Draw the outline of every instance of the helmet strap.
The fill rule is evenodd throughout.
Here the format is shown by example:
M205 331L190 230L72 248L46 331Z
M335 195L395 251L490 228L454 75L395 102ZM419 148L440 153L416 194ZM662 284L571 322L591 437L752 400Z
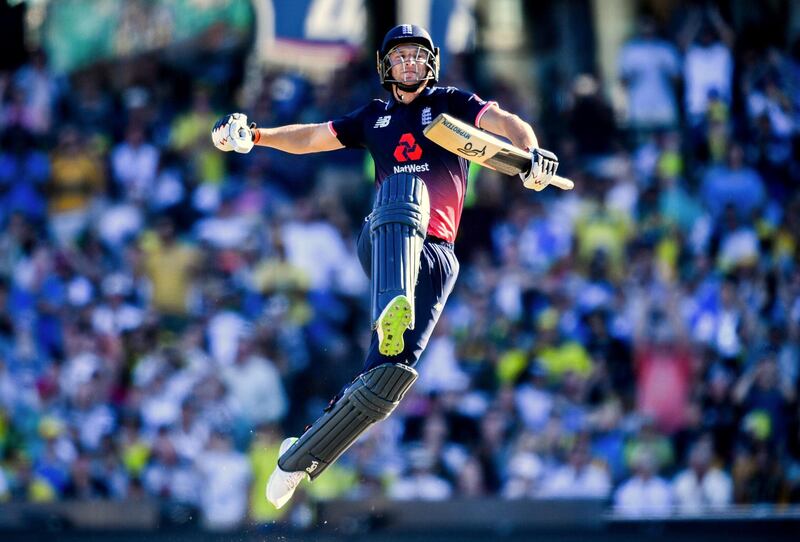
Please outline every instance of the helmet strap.
M400 93L401 90L406 93L415 94L424 86L426 86L429 80L422 80L416 85L407 85L400 83L392 83L393 95L395 99L401 102L404 102L403 96Z

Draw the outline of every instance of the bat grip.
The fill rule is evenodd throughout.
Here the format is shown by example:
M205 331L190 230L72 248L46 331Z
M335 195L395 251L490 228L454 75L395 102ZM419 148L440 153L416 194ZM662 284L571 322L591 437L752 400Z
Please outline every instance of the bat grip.
M561 176L553 175L551 179L549 184L557 187L563 190L571 190L574 188L574 184L571 180ZM530 188L533 186L528 186L526 183L526 187ZM542 189L540 187L537 191Z
M550 184L554 185L563 190L572 190L574 187L574 183L569 179L556 175L554 175L551 180Z

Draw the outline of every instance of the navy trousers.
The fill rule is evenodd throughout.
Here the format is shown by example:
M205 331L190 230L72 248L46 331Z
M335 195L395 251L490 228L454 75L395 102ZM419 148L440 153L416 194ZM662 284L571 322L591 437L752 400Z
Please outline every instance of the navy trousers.
M363 372L385 363L401 363L411 366L416 364L427 344L448 298L454 287L459 271L459 264L454 252L452 244L429 237L424 243L420 259L421 263L415 294L415 326L413 330L407 330L404 335L405 349L397 356L386 356L379 353L377 332L373 330L370 347L364 365ZM361 264L368 277L373 280L373 272L382 273L381 269L371 270L371 253L372 247L369 228L369 221L365 221L358 239L358 256Z

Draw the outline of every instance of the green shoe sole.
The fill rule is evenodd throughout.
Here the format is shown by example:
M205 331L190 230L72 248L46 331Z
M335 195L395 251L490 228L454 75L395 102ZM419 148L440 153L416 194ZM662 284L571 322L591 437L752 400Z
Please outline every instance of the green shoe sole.
M377 326L377 330L379 342L379 352L384 355L389 356L395 356L401 353L404 348L403 333L410 327L412 320L412 308L409 299L403 295L399 295L393 299L389 303L384 309L378 319Z

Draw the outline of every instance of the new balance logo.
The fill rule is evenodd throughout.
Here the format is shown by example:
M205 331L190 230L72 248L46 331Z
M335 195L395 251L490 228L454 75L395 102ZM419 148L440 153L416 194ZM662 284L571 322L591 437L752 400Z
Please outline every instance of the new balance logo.
M416 142L412 133L404 133L401 137L398 144L395 149L393 155L398 162L415 161L420 159L422 155L422 149Z
M421 123L424 127L425 126L431 123L432 119L431 107L426 107L422 110L421 117Z
M374 128L383 128L389 125L389 124L391 120L391 115L386 115L388 116L382 116L377 119L373 127Z
M319 464L317 460L312 460L312 462L310 466L305 469L309 474L313 473L317 468Z

